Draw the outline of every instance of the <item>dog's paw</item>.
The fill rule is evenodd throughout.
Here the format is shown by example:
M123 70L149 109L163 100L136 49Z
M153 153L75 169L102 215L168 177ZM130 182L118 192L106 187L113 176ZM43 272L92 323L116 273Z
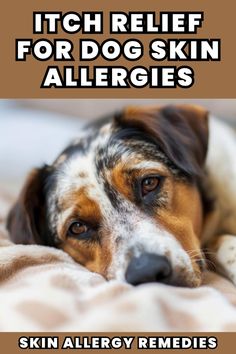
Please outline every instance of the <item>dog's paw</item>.
M211 250L213 251L210 258L214 261L219 269L219 271L225 275L227 277L236 285L236 235L223 235L219 237L218 237L216 241L211 246Z

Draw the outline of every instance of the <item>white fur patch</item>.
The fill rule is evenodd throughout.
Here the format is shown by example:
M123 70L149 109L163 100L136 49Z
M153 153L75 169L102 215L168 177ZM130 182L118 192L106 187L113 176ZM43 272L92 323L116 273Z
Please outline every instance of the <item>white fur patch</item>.
M210 129L209 146L206 164L208 172L208 179L207 183L212 194L216 199L216 206L218 210L218 218L214 220L214 228L211 226L211 235L205 236L208 238L213 237L216 233L218 234L227 232L227 233L236 235L236 135L234 130L219 120L213 117L210 118L209 125Z
M156 161L148 160L144 161L142 161L136 164L131 168L136 169L158 169L160 171L166 171L166 169L162 163Z
M110 231L112 234L112 238L113 260L109 268L108 278L115 278L120 280L124 280L127 267L131 259L139 256L143 253L153 253L159 255L166 256L169 260L173 268L174 280L185 275L189 279L193 279L194 275L191 261L189 256L182 247L175 237L164 229L159 226L150 218L145 214L141 212L134 206L130 203L124 201L124 210L116 215L115 210L113 215L109 216L113 218L112 227Z
M236 236L234 235L224 235L220 237L214 258L220 267L227 277L231 279L231 280L236 286Z

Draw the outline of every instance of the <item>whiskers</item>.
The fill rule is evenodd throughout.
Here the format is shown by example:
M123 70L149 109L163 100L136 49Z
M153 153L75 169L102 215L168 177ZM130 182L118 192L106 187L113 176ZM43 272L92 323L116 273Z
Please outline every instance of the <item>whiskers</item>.
M217 267L214 261L215 256L215 252L213 252L207 248L203 248L201 252L198 251L200 250L188 250L187 253L192 261L197 263L199 266L202 272L203 269L204 270L216 271L217 269Z

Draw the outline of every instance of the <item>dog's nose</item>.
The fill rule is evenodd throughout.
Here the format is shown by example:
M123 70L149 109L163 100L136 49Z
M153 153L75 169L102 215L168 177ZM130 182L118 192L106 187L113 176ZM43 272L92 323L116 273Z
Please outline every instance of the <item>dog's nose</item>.
M137 257L132 259L129 264L125 275L127 282L133 285L138 285L143 283L154 282L163 282L163 283L167 282L170 277L172 271L170 263L166 257L150 253L144 253Z

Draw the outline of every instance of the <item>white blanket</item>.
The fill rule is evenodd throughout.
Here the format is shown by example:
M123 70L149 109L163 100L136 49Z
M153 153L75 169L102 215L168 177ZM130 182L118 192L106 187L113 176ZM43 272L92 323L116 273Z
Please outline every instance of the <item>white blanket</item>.
M107 282L98 274L92 273L76 263L64 252L52 248L33 245L28 246L11 244L4 226L7 211L13 199L0 191L0 315L0 331L7 331L236 331L236 288L227 280L215 274L207 272L204 277L204 285L195 289L180 288L159 284L148 284L136 287L120 282L113 281Z

